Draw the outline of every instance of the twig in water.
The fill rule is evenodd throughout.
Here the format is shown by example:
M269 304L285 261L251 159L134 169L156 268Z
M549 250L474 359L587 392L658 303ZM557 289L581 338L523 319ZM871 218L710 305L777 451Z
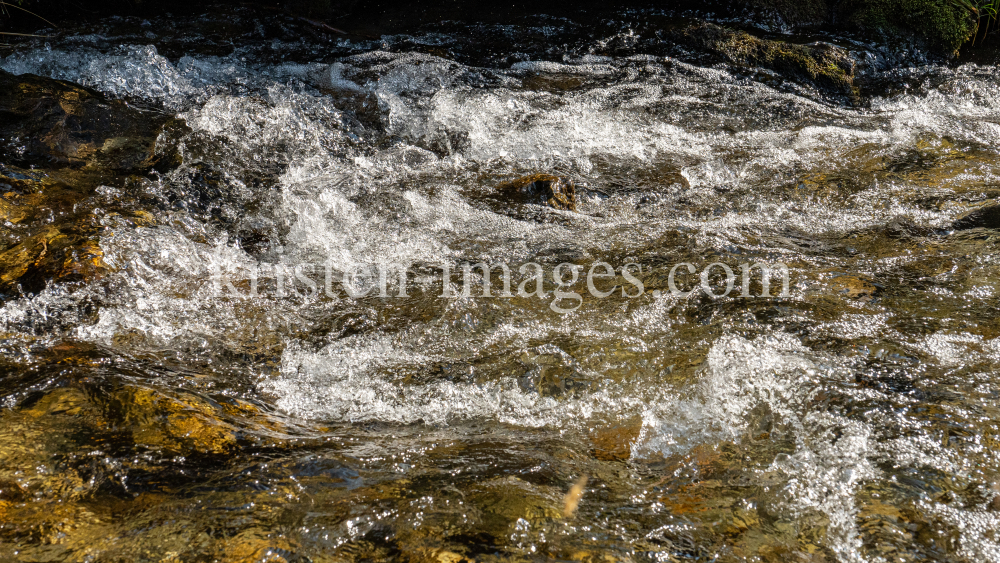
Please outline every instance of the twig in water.
M32 15L38 18L52 26L53 28L57 28L58 26L45 18L26 9L22 7L12 4L0 0L0 5L4 6L4 8L8 7L8 6L13 8L18 9Z
M0 35L4 35L23 36L27 37L50 38L55 36L49 35L26 34L24 33L4 32L0 32Z
M310 19L309 18L299 17L299 19L312 25L331 31L344 35L349 35L346 31L341 30L319 21Z

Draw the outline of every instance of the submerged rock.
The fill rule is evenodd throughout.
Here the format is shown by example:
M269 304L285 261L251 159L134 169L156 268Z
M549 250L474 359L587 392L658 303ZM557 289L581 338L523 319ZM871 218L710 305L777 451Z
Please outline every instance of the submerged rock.
M501 184L497 189L502 194L510 199L520 203L541 205L563 210L576 211L576 198L575 185L571 179L547 174L534 174Z
M31 75L13 75L0 70L0 150L10 159L9 163L42 165L48 167L79 166L118 171L146 169L154 164L154 151L156 139L167 117L153 113L140 111L119 100L109 100L99 93L68 82Z
M140 110L121 100L112 100L99 93L76 84L28 74L16 76L0 70L0 195L0 217L10 228L5 239L0 236L0 292L9 296L38 292L52 282L87 281L98 278L107 270L98 241L106 218L119 214L133 215L134 201L102 198L96 192L99 186L108 186L109 194L131 182L136 183L157 164L162 170L179 164L177 152L157 151L158 138L172 118L152 111Z
M959 217L952 225L952 230L956 231L967 230L977 228L1000 229L1000 206L990 206L971 211Z
M103 261L103 253L96 240L72 228L64 232L54 227L49 227L39 233L27 238L16 245L0 254L0 290L10 293L15 293L17 289L30 293L39 291L50 281L74 281L95 279L102 276L108 270Z
M236 448L235 428L218 417L221 409L207 400L191 395L187 396L183 401L148 388L131 387L115 398L119 402L116 406L124 412L124 426L132 427L132 437L136 444L150 449L182 455L200 454L223 454Z
M80 180L82 187L73 187L62 180L74 179L74 174L49 173L0 167L0 220L13 227L10 238L0 240L0 292L10 295L38 292L52 281L84 281L99 278L107 270L98 241L102 226L99 218L90 211L88 177Z
M16 481L7 479L9 480L0 480L0 502L23 502L26 497L25 491L21 487Z
M631 456L633 446L641 435L643 422L639 416L620 423L596 428L590 431L589 437L593 446L591 453L596 459L604 461L627 461Z
M740 65L764 67L798 79L810 82L823 89L838 94L857 95L854 83L855 64L847 50L827 43L817 43L805 45L762 39L745 32L728 29L706 22L688 28L683 32L684 40L699 47L720 54L730 61Z
M518 521L523 520L530 523L539 523L560 518L562 514L561 499L553 488L534 484L513 476L495 478L479 483L470 491L465 494L468 502L477 508L482 515L480 527L497 538L509 535Z
M829 283L830 288L836 294L849 299L856 299L864 301L869 301L878 295L881 288L874 283L859 276L847 274L840 274L832 278Z

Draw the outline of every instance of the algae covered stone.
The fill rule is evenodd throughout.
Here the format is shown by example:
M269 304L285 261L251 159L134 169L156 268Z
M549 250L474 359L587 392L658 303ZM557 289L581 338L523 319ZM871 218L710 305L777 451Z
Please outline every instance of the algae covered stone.
M950 53L957 51L960 46L970 39L976 27L976 18L969 9L958 5L960 3L941 0L848 0L838 5L839 19L881 38L905 38L914 35L923 39L934 49Z
M721 55L730 61L739 65L765 67L797 79L809 81L822 89L838 94L857 95L854 80L855 64L849 53L844 49L828 43L818 43L803 45L758 38L746 32L728 29L711 23L702 23L688 28L683 32L685 39L695 45Z
M987 206L966 213L962 215L952 224L951 229L955 231L967 230L976 228L995 229L1000 228L1000 206Z

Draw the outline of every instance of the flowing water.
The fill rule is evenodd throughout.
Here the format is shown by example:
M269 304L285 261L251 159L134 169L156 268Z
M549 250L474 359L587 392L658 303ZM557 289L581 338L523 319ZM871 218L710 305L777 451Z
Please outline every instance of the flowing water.
M111 20L49 41L6 50L0 69L72 81L169 120L156 144L172 165L99 184L73 205L92 218L102 275L9 294L1 308L0 557L28 561L396 561L524 560L647 561L1000 561L1000 320L997 316L1000 234L990 228L954 229L956 218L1000 199L1000 82L995 64L927 65L890 73L861 44L842 40L885 86L853 104L765 70L740 68L673 44L659 32L676 20L635 12L588 25L538 15L515 25L441 23L411 35L328 39L294 30L285 20L237 12L219 19ZM724 297L669 291L672 267L759 263L788 267L788 292L775 277L765 298L758 277ZM545 270L544 296L442 297L444 279L459 293L463 263L507 264L514 270L532 261ZM535 172L569 177L577 185L577 212L515 202L498 195L498 184ZM407 294L349 296L339 282L347 271L363 286L378 285L374 264L408 264ZM558 312L551 272L561 262L583 267L567 312ZM617 273L596 285L625 289L599 299L585 287L586 271L602 261ZM35 171L0 157L5 177L29 178ZM565 506L568 491L586 476L576 513ZM6 221L5 248L16 243L26 227ZM689 290L699 279L679 267L676 282ZM724 291L723 269L705 278ZM58 222L54 211L35 224Z

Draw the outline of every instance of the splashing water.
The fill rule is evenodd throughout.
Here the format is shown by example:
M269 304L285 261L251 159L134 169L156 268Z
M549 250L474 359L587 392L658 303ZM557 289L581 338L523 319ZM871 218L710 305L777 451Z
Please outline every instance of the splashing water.
M4 364L12 375L4 388L5 439L38 435L44 453L21 447L0 453L0 490L12 481L33 497L0 497L0 512L42 531L56 518L66 539L0 530L0 542L37 559L48 544L64 555L127 558L148 547L157 558L197 553L268 553L344 559L523 557L677 560L997 560L999 325L993 312L998 256L993 229L951 230L956 218L999 198L1000 83L992 66L931 67L923 84L905 93L874 96L865 107L845 107L804 85L748 79L739 68L643 51L602 52L609 38L545 53L516 43L527 25L511 32L510 60L492 66L446 52L475 29L320 45L251 40L230 54L165 55L139 37L75 36L52 48L19 51L0 60L2 70L68 80L177 118L158 140L158 151L177 151L177 166L96 191L93 208L138 205L154 218L144 225L104 212L99 245L107 275L8 299L2 309ZM620 275L609 298L596 298L579 283L580 309L559 315L548 297L444 297L442 276L469 261L506 265L576 263L586 272L598 261L639 265L645 292L634 298ZM670 293L667 280L672 266L758 263L789 265L790 297L744 297ZM498 184L534 172L572 177L579 189L577 213L524 205L498 197ZM352 297L323 283L388 263L409 265L408 295ZM561 497L582 474L590 476L575 518L561 518ZM92 439L72 431L74 416L86 421ZM274 281L283 271L292 290L281 296ZM38 507L59 502L63 513L46 517Z

